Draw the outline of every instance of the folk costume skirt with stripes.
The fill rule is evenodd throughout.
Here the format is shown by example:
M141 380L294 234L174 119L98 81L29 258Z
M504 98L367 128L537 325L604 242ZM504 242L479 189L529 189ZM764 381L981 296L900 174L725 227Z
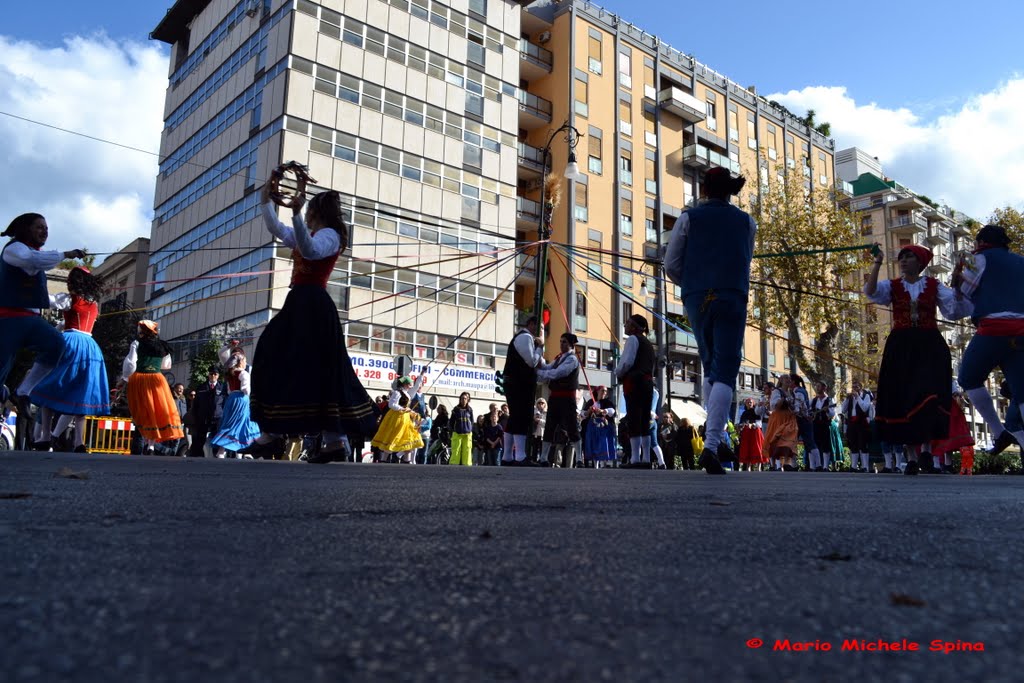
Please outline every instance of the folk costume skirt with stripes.
M379 411L357 377L348 354L335 303L324 289L316 285L295 285L290 291L281 310L269 323L258 341L253 359L251 406L252 417L264 432L275 434L310 434L325 431L372 438L376 431Z
M950 350L937 329L905 328L893 330L887 339L880 368L875 416L879 437L884 442L896 444L919 444L945 439L949 433L952 377Z
M74 330L69 330L63 333L64 350L57 364L49 374L35 386L31 394L31 402L68 415L108 415L110 410L109 400L110 392L106 368L102 351L91 335Z
M127 401L135 428L145 438L154 442L163 442L182 438L184 434L180 417L167 380L161 372L135 372L129 378L127 385Z

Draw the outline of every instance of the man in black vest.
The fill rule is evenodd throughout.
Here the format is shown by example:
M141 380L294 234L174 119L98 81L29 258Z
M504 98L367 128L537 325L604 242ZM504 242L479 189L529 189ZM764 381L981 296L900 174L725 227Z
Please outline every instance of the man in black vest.
M550 391L540 462L541 466L557 465L558 459L548 461L553 445L562 450L561 466L567 468L572 466L572 445L580 439L576 404L580 364L574 348L579 340L576 335L566 332L560 338L560 353L551 364L543 364L537 375L539 381L548 383Z
M34 425L28 397L35 385L44 378L57 363L64 349L64 338L51 324L41 317L40 310L50 308L50 298L47 287L46 271L56 267L63 258L84 258L86 252L77 249L65 252L41 250L48 238L48 226L44 217L36 213L26 213L16 217L0 235L11 239L2 249L0 255L0 386L4 383L13 365L16 354L24 347L36 352L34 364L15 391L13 402L18 410L16 433L17 449L26 449L32 442L31 436Z
M509 345L503 372L505 393L509 408L509 417L504 436L502 465L524 465L528 463L526 443L528 434L532 431L537 378L537 367L542 362L543 342L537 335L537 316L531 316L513 338Z
M624 393L626 412L625 424L628 431L631 456L630 462L626 467L650 468L652 448L650 433L651 429L651 407L654 397L653 375L655 364L655 352L653 346L647 337L648 327L647 319L637 313L625 321L625 331L628 336L619 362L615 369L615 375L621 381Z
M191 412L193 422L192 431L193 438L189 453L189 457L204 457L204 448L209 434L217 430L222 416L224 404L228 393L226 384L219 381L219 372L215 369L211 369L208 374L208 382L198 388Z

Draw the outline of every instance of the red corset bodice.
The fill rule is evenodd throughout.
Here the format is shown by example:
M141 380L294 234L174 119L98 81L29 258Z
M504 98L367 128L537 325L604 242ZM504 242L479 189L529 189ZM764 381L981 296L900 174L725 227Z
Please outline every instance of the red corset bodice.
M893 311L894 329L920 328L937 329L938 281L931 277L926 277L924 288L917 300L912 301L902 279L894 279L890 281L891 286Z
M75 329L91 334L98 315L98 304L93 301L89 301L76 295L72 295L71 305L69 309L63 311L65 330Z
M291 286L302 285L315 285L325 289L331 273L340 255L340 251L331 256L317 260L309 260L304 258L297 249L293 249L292 256L294 261L291 282Z
M231 371L227 373L226 381L229 391L237 391L241 389L241 381L239 372Z

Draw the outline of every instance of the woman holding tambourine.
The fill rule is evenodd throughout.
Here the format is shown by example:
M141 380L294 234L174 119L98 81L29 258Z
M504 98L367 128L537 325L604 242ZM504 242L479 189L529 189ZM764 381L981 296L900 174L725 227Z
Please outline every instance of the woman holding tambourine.
M326 285L337 259L347 245L348 235L339 193L335 191L322 192L311 197L303 219L306 182L313 182L302 165L292 162L276 169L262 191L262 209L267 229L291 249L294 262L289 293L281 310L269 323L258 341L253 360L251 414L264 433L285 434L323 433L323 451L311 461L326 462L342 451L342 436L346 434L372 435L376 432L377 409L356 376L347 353L336 305L326 291ZM298 189L291 197L281 192L278 186L286 171L295 173ZM280 222L273 204L292 209L292 226L288 227Z

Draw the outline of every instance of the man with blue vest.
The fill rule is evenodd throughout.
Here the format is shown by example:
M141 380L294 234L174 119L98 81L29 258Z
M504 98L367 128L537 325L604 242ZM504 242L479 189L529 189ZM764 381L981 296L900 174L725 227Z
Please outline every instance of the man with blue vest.
M1002 226L986 225L977 233L974 263L971 267L958 266L953 278L953 285L975 305L972 320L978 328L963 355L958 380L974 406L984 418L996 442L1006 441L1005 429L983 384L996 366L1001 368L1013 396L1024 396L1024 261L1024 257L1008 250L1010 239ZM1024 442L1024 429L1011 432L1019 444Z
M55 267L65 258L83 258L86 252L77 249L65 252L41 250L48 237L48 227L44 217L36 213L26 213L15 218L0 236L11 238L0 254L0 384L4 383L19 350L27 347L35 352L35 363L15 392L15 401L19 417L17 436L21 447L31 442L32 418L30 414L28 396L37 383L55 366L64 349L64 338L56 328L41 317L39 310L49 308L51 304L45 272Z
M744 177L733 177L727 169L715 167L704 173L702 190L706 200L681 214L674 225L664 261L665 272L680 288L688 318L696 339L704 373L703 396L707 413L705 445L699 464L709 474L725 474L716 453L720 446L729 448L725 432L740 364L746 321L751 262L757 225L750 215L730 204L730 197L739 193L746 182Z

